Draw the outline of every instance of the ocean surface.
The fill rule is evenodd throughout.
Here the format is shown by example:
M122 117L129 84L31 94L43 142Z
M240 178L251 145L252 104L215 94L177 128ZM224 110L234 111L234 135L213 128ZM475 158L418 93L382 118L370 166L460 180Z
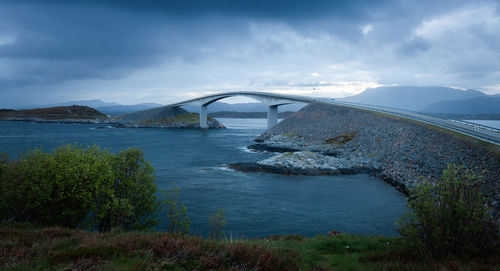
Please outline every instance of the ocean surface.
M405 205L405 196L386 183L366 174L330 176L285 176L263 173L243 173L230 170L224 164L238 162L253 162L274 155L270 153L257 153L249 151L246 147L265 130L266 119L219 119L229 129L207 130L167 129L124 129L112 128L104 125L15 122L0 121L0 151L16 156L20 153L35 147L41 147L47 152L63 143L96 144L109 148L113 152L130 147L140 147L156 170L158 188L166 188L171 181L180 187L180 199L186 205L189 217L192 222L191 229L193 233L206 236L208 232L208 217L218 209L223 208L227 222L225 230L227 236L238 237L260 237L293 233L311 236L326 234L331 230L360 234L383 235L390 236L397 235L395 222L407 209ZM161 230L164 226L160 225L157 229Z

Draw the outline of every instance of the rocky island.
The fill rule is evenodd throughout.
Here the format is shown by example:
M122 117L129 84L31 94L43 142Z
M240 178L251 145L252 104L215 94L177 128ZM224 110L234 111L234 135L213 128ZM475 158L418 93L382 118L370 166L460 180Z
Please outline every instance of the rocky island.
M200 128L199 121L199 114L195 113L191 113L179 107L162 106L162 107L155 108L122 115L113 121L113 125L118 127L135 128ZM209 117L207 123L209 128L225 128L219 121Z
M108 116L91 107L85 106L71 105L73 106L63 106L44 108L22 110L4 109L0 109L0 120L15 121L49 122L87 123L108 123L110 119Z
M127 128L199 128L199 115L196 113L191 113L181 108L176 108L165 106L136 112L115 117L111 117L102 113L95 109L87 106L71 105L73 106L61 106L55 107L24 110L0 109L0 120L13 121L47 122L66 123L108 124L116 127ZM226 128L214 118L209 118L208 121L209 128Z
M440 178L444 170L450 162L473 169L484 176L482 188L491 205L498 209L500 205L500 150L498 146L430 125L388 115L323 103L315 103L307 106L264 133L256 139L256 144L249 146L249 150L279 152L280 154L253 164L232 164L232 168L244 171L264 171L285 174L327 174L370 173L393 185L399 190L405 192L411 187L424 179L434 181Z

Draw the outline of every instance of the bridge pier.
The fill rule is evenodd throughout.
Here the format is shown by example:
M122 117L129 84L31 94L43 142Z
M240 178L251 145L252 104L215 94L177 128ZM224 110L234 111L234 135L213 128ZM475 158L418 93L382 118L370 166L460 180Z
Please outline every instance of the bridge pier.
M200 128L208 128L207 117L207 106L209 105L201 105L200 110L200 115L199 113L200 119Z
M267 128L269 129L276 125L278 121L278 105L273 105L268 107L267 120Z

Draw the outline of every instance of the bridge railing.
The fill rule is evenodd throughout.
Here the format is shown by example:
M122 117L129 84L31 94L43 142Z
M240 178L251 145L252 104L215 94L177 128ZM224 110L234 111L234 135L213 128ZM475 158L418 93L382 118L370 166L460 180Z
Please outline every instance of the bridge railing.
M330 103L348 106L390 114L396 116L400 116L424 122L445 128L458 132L496 144L500 146L500 129L479 124L464 121L448 119L433 116L414 111L384 106L370 105L359 103L335 100L329 100Z

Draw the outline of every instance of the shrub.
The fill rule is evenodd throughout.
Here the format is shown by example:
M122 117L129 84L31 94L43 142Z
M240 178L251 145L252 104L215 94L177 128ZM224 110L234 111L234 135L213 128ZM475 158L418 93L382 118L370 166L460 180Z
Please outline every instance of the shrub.
M185 233L189 232L190 225L191 223L188 218L187 214L187 210L185 206L179 200L179 192L180 188L174 185L176 183L171 182L168 189L160 191L163 195L163 204L166 211L166 232L178 232Z
M496 218L492 216L492 210L487 206L479 188L481 177L470 170L450 164L444 172L441 180L434 183L426 181L411 190L408 203L412 211L405 215L399 222L401 235L407 240L412 248L421 256L439 259L455 256L470 256L482 253L493 246L496 239L498 227Z
M127 230L142 229L149 227L156 223L156 214L159 208L155 195L156 191L155 180L152 167L145 161L140 150L132 148L115 155L97 146L83 147L75 145L63 145L49 153L45 153L39 148L21 155L17 159L9 161L4 158L0 159L0 220L5 221L28 222L36 224L51 226L55 225L73 228L89 228L101 231L107 231L114 227Z
M217 210L215 214L209 215L209 238L217 240L219 240L219 239L223 233L223 229L227 223L227 221L228 220L224 219L224 213L222 208L221 208Z
M98 224L100 227L100 231L107 231L114 227L123 230L144 230L149 229L159 222L156 218L161 206L155 195L157 188L155 182L154 169L144 158L142 151L136 148L130 148L125 151L123 150L113 157L112 168L114 175L112 186L112 196L103 202L107 204L106 208L101 209L105 211L103 217Z

